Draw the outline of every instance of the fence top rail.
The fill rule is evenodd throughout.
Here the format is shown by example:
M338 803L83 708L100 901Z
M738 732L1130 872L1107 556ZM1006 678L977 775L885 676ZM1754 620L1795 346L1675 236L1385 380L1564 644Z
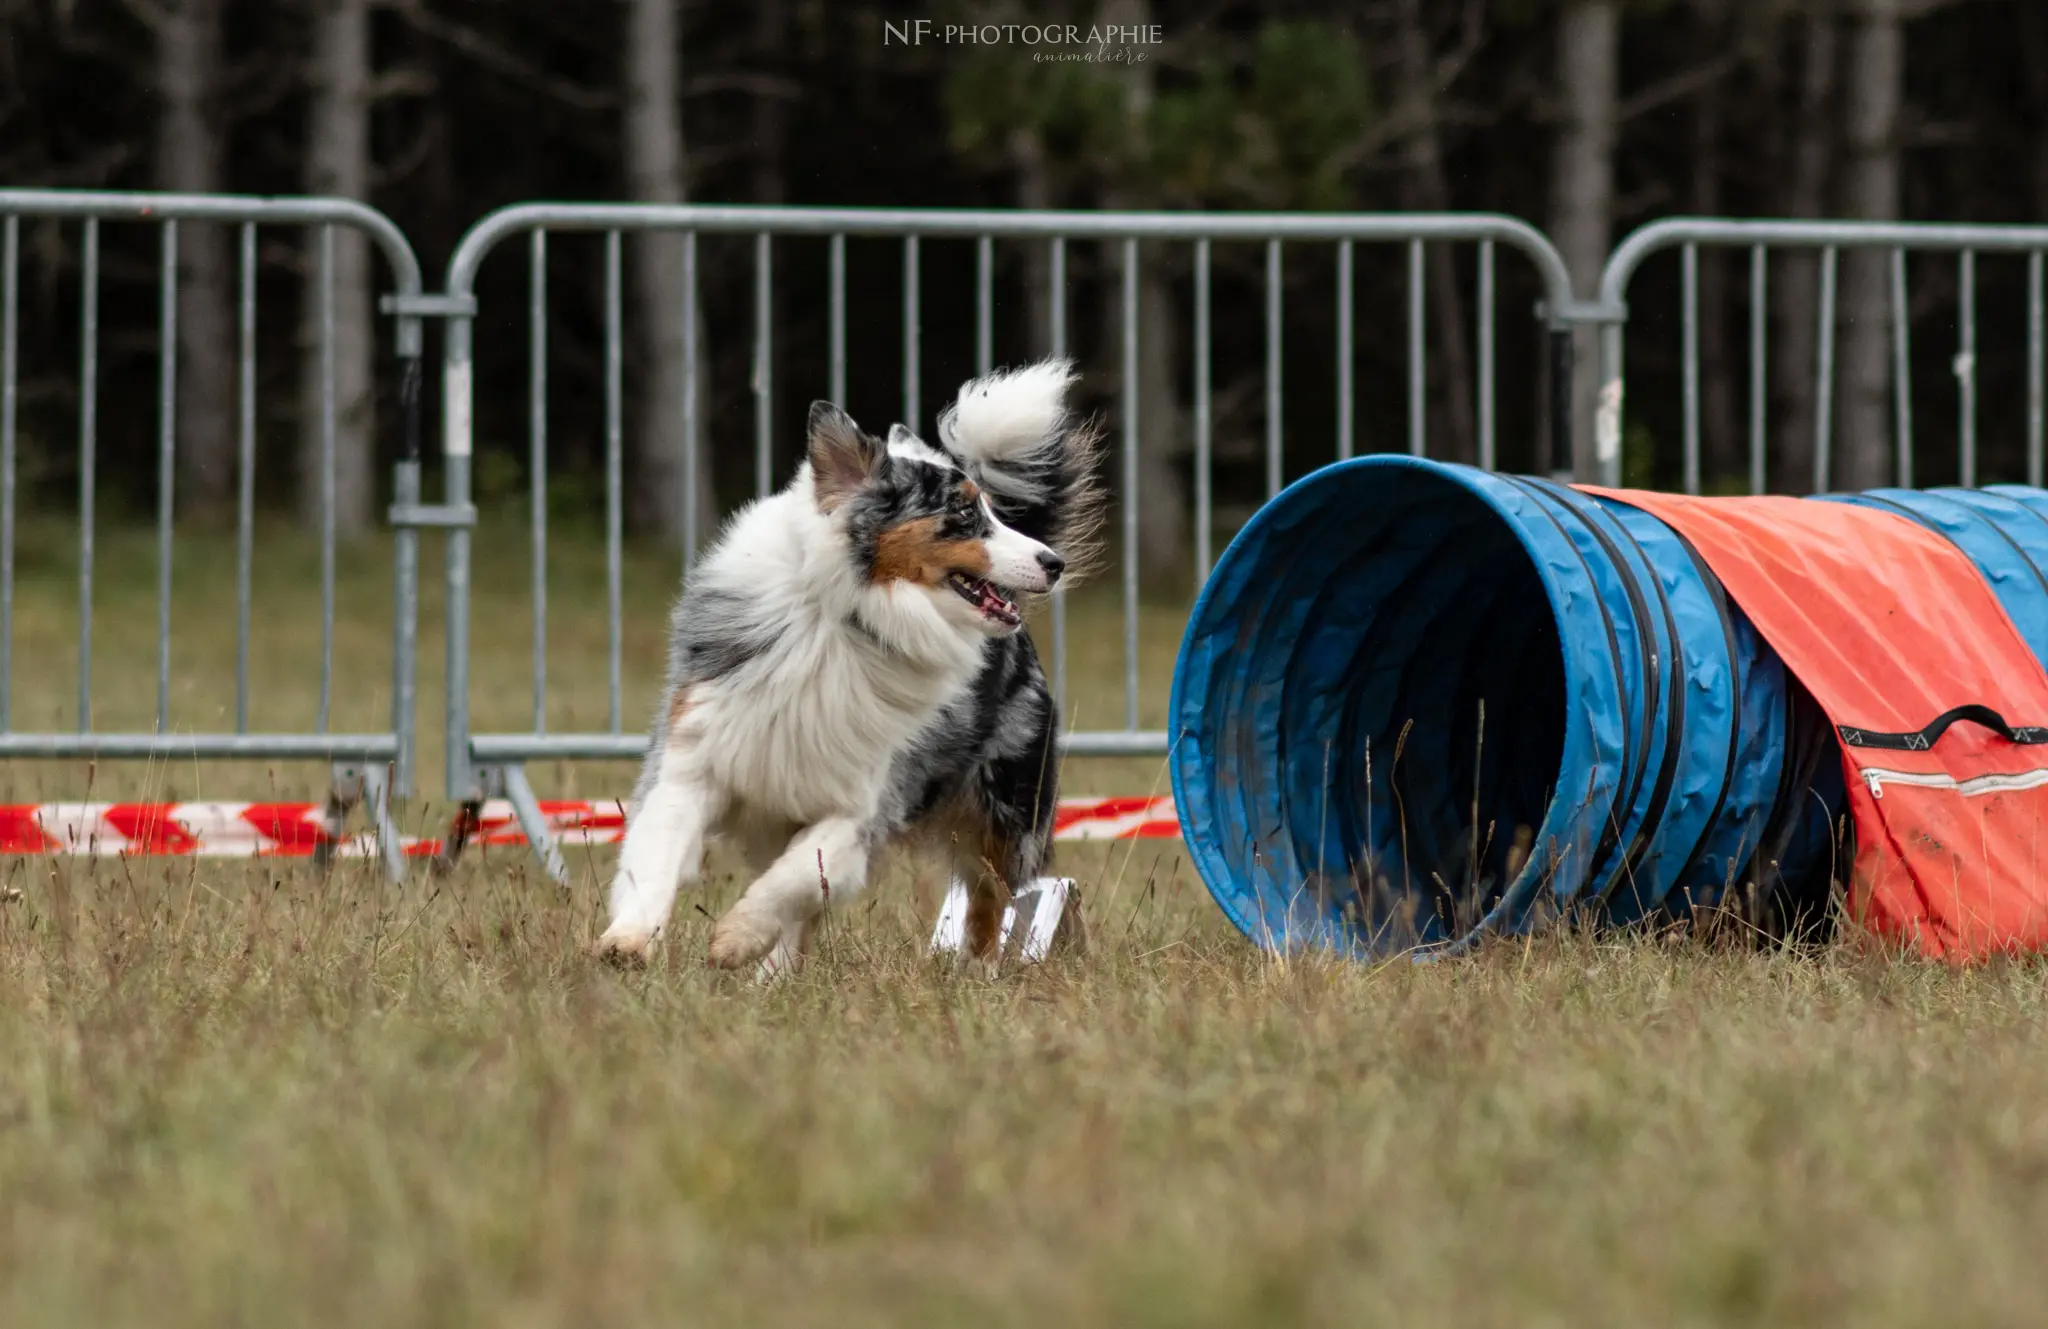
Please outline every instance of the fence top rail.
M2020 253L2048 250L2048 226L1786 219L1748 220L1678 217L1651 222L1630 233L1613 251L1603 269L1600 291L1601 303L1612 306L1622 301L1635 271L1651 254L1683 245L1752 246L1811 249L1830 248L1876 248L1947 252L1972 251Z
M1552 305L1570 304L1571 284L1562 256L1540 231L1516 217L1491 213L1335 213L1042 211L842 207L795 207L686 204L587 204L533 203L507 206L480 219L462 238L449 262L446 294L471 295L476 271L489 250L509 235L536 230L633 231L667 230L749 234L1104 239L1367 241L1499 241L1525 253L1535 265Z
M412 247L399 227L379 210L346 198L62 190L58 189L0 188L0 216L16 216L138 221L190 220L309 225L347 225L367 234L382 250L391 266L398 295L415 297L423 292L423 269Z

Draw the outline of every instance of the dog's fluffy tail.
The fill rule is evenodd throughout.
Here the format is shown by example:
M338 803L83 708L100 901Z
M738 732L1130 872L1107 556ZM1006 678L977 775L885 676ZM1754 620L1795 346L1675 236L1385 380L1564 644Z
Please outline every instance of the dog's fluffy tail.
M1100 432L1094 421L1075 418L1065 400L1077 373L1070 359L1050 359L1021 368L998 372L967 382L937 421L941 443L964 462L1003 523L1055 549L1067 560L1070 580L1084 574L1096 559L1104 498L1096 477Z

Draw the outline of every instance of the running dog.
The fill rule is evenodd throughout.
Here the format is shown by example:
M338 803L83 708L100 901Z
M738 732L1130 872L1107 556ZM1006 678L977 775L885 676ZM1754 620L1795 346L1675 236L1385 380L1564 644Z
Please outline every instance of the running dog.
M598 954L619 963L640 963L662 934L680 889L697 883L707 839L727 836L752 863L757 877L713 929L709 963L771 976L799 966L824 908L860 893L879 850L907 838L939 843L970 895L964 951L969 964L994 972L1000 919L1013 889L1041 875L1048 864L1057 787L1058 711L1023 620L1027 598L1045 594L1090 557L1102 501L1093 476L1099 430L1069 413L1072 363L1055 359L966 382L939 420L936 446L899 424L878 440L831 402L811 405L806 458L790 485L738 512L688 580L672 614L667 679L631 807Z

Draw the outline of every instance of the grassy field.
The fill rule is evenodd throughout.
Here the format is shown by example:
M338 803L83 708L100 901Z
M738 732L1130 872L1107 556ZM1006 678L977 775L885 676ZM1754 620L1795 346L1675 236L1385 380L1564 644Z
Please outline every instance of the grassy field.
M2003 964L1964 973L1838 947L1811 956L1662 939L1501 942L1467 963L1370 967L1261 957L1225 925L1173 846L1062 846L1088 897L1090 953L989 984L952 978L922 957L934 886L900 864L825 930L815 965L774 990L714 978L699 966L710 920L743 884L721 869L650 970L622 976L583 958L598 921L604 855L577 855L569 892L538 882L520 854L471 859L450 878L393 891L356 863L323 880L296 866L192 860L6 860L0 944L0 1324L710 1325L2041 1324L2048 1314L2038 1246L2048 1223L2048 1003L2039 967ZM232 557L201 546L180 567L174 715L196 725L232 701ZM318 636L292 602L312 556L283 532L259 573L260 716L309 718ZM70 704L74 583L59 551L26 567L17 608L16 725ZM102 599L95 694L143 726L153 710L152 579L146 538L118 536L133 556ZM572 590L600 564L587 547L560 549L554 704L563 720L605 713L601 596ZM344 576L335 727L375 724L385 678L385 571L371 560ZM517 725L530 708L518 563L482 584L478 650L494 672L489 724ZM209 768L99 771L102 789L227 798L317 788L317 771ZM634 556L627 725L647 706L665 568ZM1102 602L1079 604L1076 698L1115 710L1122 700ZM1177 623L1170 604L1147 613L1147 714L1157 723ZM10 797L80 796L83 768L54 763L9 770ZM1154 764L1072 765L1078 792L1142 792ZM547 771L551 787L615 794L625 771ZM422 704L438 715L438 608Z

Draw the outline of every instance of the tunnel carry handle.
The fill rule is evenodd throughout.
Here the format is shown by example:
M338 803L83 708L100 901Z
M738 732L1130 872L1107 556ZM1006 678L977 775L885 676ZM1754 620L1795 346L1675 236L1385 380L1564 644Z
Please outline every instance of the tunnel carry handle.
M1927 751L1957 721L1967 720L1993 731L2013 743L2024 745L2048 744L2048 726L2012 726L1992 707L1980 704L1967 704L1947 710L1918 731L1899 733L1878 732L1844 725L1837 725L1838 734L1845 745L1863 748L1908 751Z

